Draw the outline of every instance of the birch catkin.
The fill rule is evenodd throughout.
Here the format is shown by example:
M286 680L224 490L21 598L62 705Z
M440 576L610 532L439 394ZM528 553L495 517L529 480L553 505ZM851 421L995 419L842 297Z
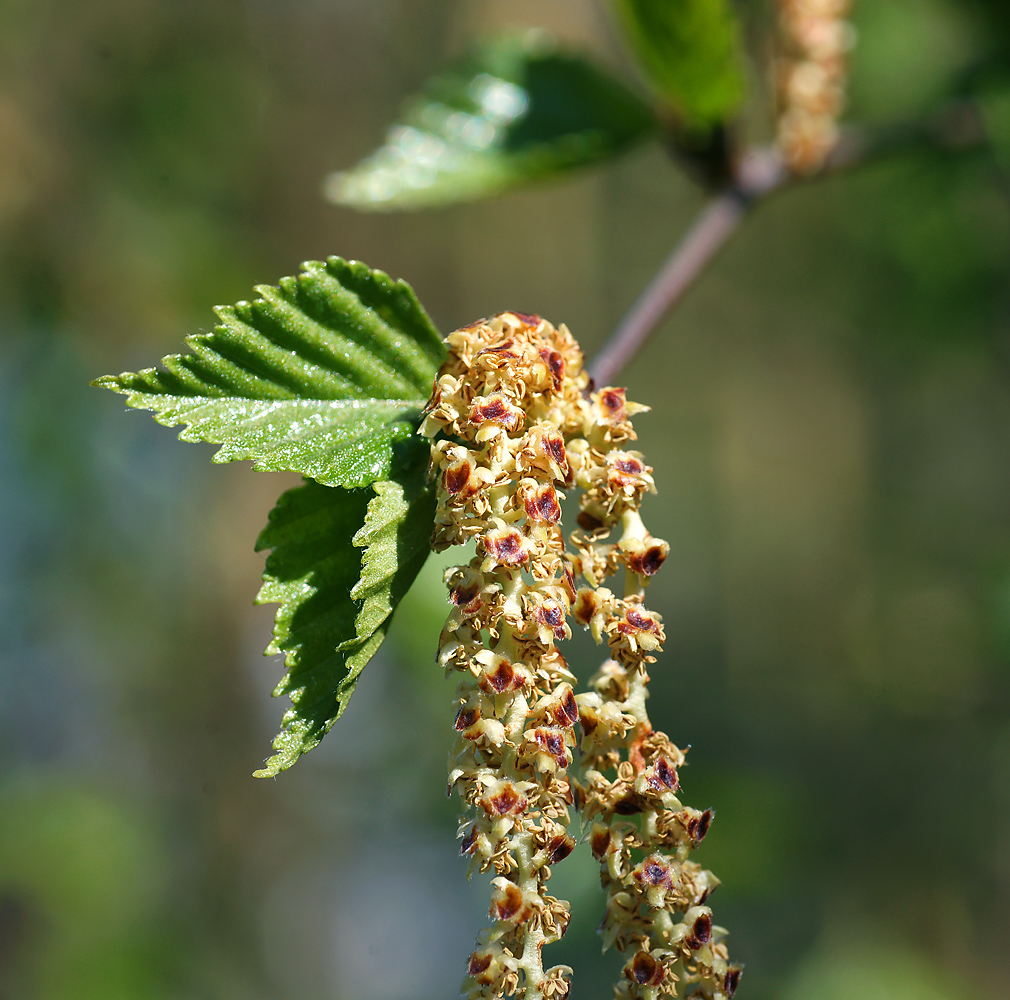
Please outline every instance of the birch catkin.
M676 796L684 753L663 733L653 729L645 708L649 669L666 638L660 617L644 606L645 587L666 559L670 547L649 534L638 511L644 494L655 489L651 471L640 452L627 450L627 442L636 438L628 415L638 408L627 402L622 389L604 389L589 400L585 440L579 443L573 482L582 489L578 530L572 533L576 570L590 585L579 589L572 609L576 620L590 628L597 642L606 642L611 657L590 681L591 691L577 696L580 718L583 775L575 790L607 893L607 907L601 927L605 946L630 953L614 997L647 1000L678 995L678 983L689 989L687 995L720 1000L734 995L741 969L729 964L721 928L714 927L706 901L719 880L687 857L707 833L713 815L684 806ZM601 585L621 569L624 575L623 597ZM619 528L618 541L609 538Z
M776 84L779 107L777 127L777 142L790 169L800 175L814 173L822 167L838 138L838 119L844 107L847 57L854 40L853 29L846 19L852 0L777 0L781 55L776 64Z
M493 872L489 925L479 933L462 988L468 1000L514 996L530 1000L569 996L571 970L563 965L544 969L542 949L565 934L570 916L569 904L546 893L551 867L571 854L570 808L577 803L609 893L603 929L605 945L634 950L614 996L650 998L676 994L677 981L696 984L697 996L730 997L739 977L703 904L717 880L685 857L703 836L712 815L687 809L674 797L683 754L650 725L645 710L647 667L664 638L661 620L642 605L644 586L666 557L669 546L649 535L637 512L642 496L655 485L640 453L626 449L635 436L628 417L639 409L616 387L590 393L579 347L568 331L534 316L505 313L449 334L447 360L440 371L422 429L432 440L431 470L439 495L432 546L437 550L474 540L476 556L445 574L451 609L439 642L438 660L457 679L448 788L458 792L465 806L459 834L472 871ZM570 636L570 615L608 643L611 657L583 695L557 644ZM561 525L561 489L582 489L578 529L567 552ZM623 567L626 590L621 598L600 584ZM581 732L583 778L571 774L577 724ZM619 541L608 540L616 524L622 525Z
M437 550L475 538L477 556L445 575L452 609L440 639L439 662L459 676L454 723L458 736L450 758L449 789L457 788L467 808L461 828L462 853L471 857L471 870L494 871L489 927L480 932L462 989L468 998L519 996L532 1000L569 995L569 968L543 968L542 948L566 932L570 908L545 891L551 867L570 854L575 842L567 832L572 794L568 775L578 713L571 675L556 643L571 635L567 621L575 591L565 557L558 488L572 481L564 439L571 433L586 379L578 346L563 326L559 331L539 318L506 313L449 335L449 357L438 378L423 429L430 435L449 435L432 443L432 473L437 477L438 499L433 547Z

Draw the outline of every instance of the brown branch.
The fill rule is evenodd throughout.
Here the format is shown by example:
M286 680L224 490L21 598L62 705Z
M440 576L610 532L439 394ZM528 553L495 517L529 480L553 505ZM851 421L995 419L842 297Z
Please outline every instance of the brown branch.
M639 350L659 324L710 263L737 229L755 202L782 184L787 176L780 157L769 149L755 149L744 158L735 181L722 193L710 200L650 283L592 362L589 372L596 385L609 385Z
M611 384L739 228L753 207L774 191L800 182L804 179L790 175L778 153L772 147L756 147L743 156L733 183L708 202L690 228L588 367L595 385ZM984 125L973 101L960 101L947 105L923 119L883 129L853 129L845 132L817 177L822 177L916 147L955 150L978 147L987 142Z

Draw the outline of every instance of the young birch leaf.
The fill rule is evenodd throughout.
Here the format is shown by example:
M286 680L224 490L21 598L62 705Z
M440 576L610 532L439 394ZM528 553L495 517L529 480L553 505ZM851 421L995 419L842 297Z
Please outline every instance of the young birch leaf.
M357 642L361 642L385 624L422 567L430 551L430 543L435 511L435 492L426 479L429 450L427 443L416 439L420 447L412 466L396 479L380 481L372 485L376 495L370 500L363 527L354 535L353 544L362 549L361 577L350 594L353 599L361 604L355 623Z
M406 108L402 121L388 130L385 145L351 170L331 175L326 184L327 197L334 202L364 210L412 209L439 206L493 195L514 187L613 156L656 129L651 109L614 77L581 56L560 53L543 32L486 42L470 59L430 80Z
M408 456L395 470L393 479L376 482L372 491L336 489L311 481L282 495L257 543L257 550L271 548L258 603L278 603L273 639L266 653L284 653L287 672L273 694L288 695L292 704L273 743L274 754L254 776L271 777L292 766L301 755L316 746L346 708L360 673L382 643L392 613L427 558L435 507L434 492L425 481L428 447L415 438L407 447Z
M336 648L354 636L358 608L349 595L360 574L360 559L351 539L364 522L368 500L368 491L331 488L309 480L303 486L284 492L270 515L268 524L257 541L257 550L271 549L257 603L277 603L273 639L266 653L284 653L287 672L273 694L290 694L293 707L285 714L280 734L274 739L275 754L259 774L267 777L292 764L302 752L317 744L340 710L348 673L345 654Z
M704 128L725 121L739 109L744 95L744 84L738 24L729 0L614 0L629 40L648 78L658 91L684 119L687 126Z
M192 353L165 357L162 368L99 378L94 384L125 394L129 406L151 410L156 420L166 425L186 425L179 438L221 444L213 461L253 460L256 470L294 470L329 486L361 487L390 475L395 445L412 436L444 352L439 333L407 284L362 264L331 256L325 263L308 262L299 276L284 278L275 286L258 286L256 300L216 309L221 323L211 332L186 338Z

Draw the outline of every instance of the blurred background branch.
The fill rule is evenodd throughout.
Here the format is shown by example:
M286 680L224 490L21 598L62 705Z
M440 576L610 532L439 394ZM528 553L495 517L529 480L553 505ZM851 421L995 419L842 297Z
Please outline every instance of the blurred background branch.
M791 175L775 147L752 148L743 154L732 182L707 203L663 265L588 366L595 385L612 385L623 369L642 348L698 278L705 272L751 211L770 194L798 182L827 177L839 171L852 169L882 157L931 149L952 152L979 148L989 141L982 116L974 100L947 103L933 113L914 120L889 127L845 129L822 169L813 177L797 178Z

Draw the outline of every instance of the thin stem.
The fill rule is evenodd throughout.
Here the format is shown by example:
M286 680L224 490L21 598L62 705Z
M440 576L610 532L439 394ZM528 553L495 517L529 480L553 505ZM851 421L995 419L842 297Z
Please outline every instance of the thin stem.
M665 316L682 297L734 233L755 201L783 183L786 175L780 159L771 150L756 150L745 159L737 178L723 193L710 200L590 366L590 376L597 385L608 385L643 345Z
M612 384L626 364L632 359L738 229L754 205L779 188L790 186L803 180L789 174L778 153L772 147L756 147L744 155L733 182L707 204L589 366L589 374L597 386ZM974 102L959 100L919 120L880 130L850 130L845 132L818 177L829 175L893 153L917 147L932 147L948 151L976 147L987 142L984 125Z

